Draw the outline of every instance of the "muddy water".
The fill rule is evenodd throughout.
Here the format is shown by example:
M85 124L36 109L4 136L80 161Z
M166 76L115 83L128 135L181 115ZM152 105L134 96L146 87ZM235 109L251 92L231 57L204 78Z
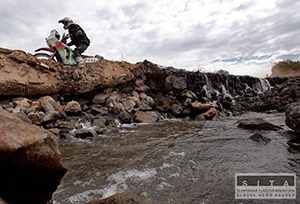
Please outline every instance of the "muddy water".
M201 203L205 204L222 203L300 203L300 179L297 175L298 200L234 200L234 185L235 173L300 173L300 152L290 148L287 144L286 127L284 121L284 114L272 114L250 113L241 116L221 118L211 121L167 121L154 124L134 125L120 128L120 132L96 137L91 140L68 139L60 142L60 146L65 166L69 169L55 194L53 203L84 203L94 199L106 197L119 192L131 193L150 198L154 204L159 203L184 204ZM272 123L283 127L284 131L280 132L268 131L257 131L245 130L237 128L237 119L261 117ZM248 138L257 132L270 138L271 142L265 145L253 141Z

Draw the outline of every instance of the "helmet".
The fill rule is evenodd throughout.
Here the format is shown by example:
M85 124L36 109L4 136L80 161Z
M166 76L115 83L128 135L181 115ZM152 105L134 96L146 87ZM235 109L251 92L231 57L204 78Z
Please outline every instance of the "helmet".
M64 29L68 29L69 26L73 24L73 21L68 17L66 17L58 21L58 23L62 23L64 26L63 27Z

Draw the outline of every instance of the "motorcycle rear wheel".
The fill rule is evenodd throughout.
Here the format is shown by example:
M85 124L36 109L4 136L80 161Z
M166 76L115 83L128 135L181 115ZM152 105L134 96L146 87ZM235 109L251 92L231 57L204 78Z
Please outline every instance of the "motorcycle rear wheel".
M35 57L38 59L50 59L55 61L55 60L52 55L48 54L49 53L45 53L39 52L41 53L35 53L34 56Z
M51 57L51 55L46 53L35 53L34 56L39 59L42 58L50 59Z

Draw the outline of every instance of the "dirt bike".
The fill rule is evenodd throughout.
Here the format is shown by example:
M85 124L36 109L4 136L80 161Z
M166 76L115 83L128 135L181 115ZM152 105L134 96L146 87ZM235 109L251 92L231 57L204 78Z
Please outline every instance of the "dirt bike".
M59 62L63 63L65 65L77 65L77 62L76 62L74 53L70 46L69 47L66 43L69 36L65 34L63 34L61 41L60 39L60 35L57 30L53 29L55 30L51 30L50 35L46 38L46 42L49 47L42 47L35 50L35 52L34 56L38 58L39 59L50 59ZM103 59L104 58L98 55L94 57L90 56L82 55L83 61L83 63L94 63L99 61Z

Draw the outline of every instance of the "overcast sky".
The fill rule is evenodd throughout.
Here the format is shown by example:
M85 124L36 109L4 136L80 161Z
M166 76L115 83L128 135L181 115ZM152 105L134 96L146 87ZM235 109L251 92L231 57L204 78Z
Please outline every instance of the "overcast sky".
M61 33L65 32L58 20L66 16L70 17L84 29L92 42L85 54L94 55L98 54L109 60L123 60L133 63L146 59L160 65L193 70L200 68L209 71L224 69L234 74L264 75L266 71L270 70L271 63L281 58L288 58L299 59L300 54L300 1L296 0L88 0L84 1L78 0L0 0L0 47L15 49L21 49L31 53L37 48L46 45L44 41L51 29L56 29Z

